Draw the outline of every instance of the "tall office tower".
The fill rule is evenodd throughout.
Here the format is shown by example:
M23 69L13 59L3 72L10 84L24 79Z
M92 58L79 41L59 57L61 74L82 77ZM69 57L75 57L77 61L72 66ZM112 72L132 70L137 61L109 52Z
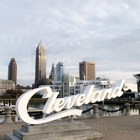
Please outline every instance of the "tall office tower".
M53 62L51 72L49 78L50 79L54 81L54 64Z
M15 82L15 86L16 88L17 80L17 65L15 59L16 58L12 58L8 66L8 80L13 80Z
M46 78L46 50L44 46L41 41L40 42L36 50L36 61L35 66L36 64L35 69L35 83L41 79Z
M62 62L60 62L56 65L55 70L55 74L54 72L55 80L56 81L61 81L62 77L64 74L64 66Z
M91 80L96 78L95 71L95 63L94 62L82 61L84 62L80 62L79 65L79 79L82 80Z

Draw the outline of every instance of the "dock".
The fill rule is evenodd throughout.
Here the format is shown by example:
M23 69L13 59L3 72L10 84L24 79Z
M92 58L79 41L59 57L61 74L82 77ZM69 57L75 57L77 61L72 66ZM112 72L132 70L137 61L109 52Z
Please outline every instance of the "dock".
M99 132L100 132L103 134L103 138L100 140L140 140L140 115L135 115L133 116L118 116L108 117L104 117L97 119L90 118L80 119L74 119L74 121L79 121L84 122L89 126L93 127L94 131ZM0 124L0 140L6 140L5 138L5 134L8 133L12 133L13 131L13 129L20 129L22 124L25 124L22 122L18 123L10 124Z

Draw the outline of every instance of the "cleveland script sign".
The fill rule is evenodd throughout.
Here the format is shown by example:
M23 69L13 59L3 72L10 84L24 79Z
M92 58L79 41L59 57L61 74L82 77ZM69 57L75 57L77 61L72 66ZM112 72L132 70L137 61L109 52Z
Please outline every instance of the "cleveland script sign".
M59 93L57 92L52 92L51 88L48 86L37 88L32 90L25 93L21 96L18 99L16 103L16 111L19 117L25 122L31 124L39 124L49 122L58 119L68 116L72 115L76 115L80 116L82 112L82 110L76 109L72 109L72 107L76 106L80 106L84 104L93 103L97 102L98 101L102 101L105 99L109 99L117 97L120 97L122 94L122 90L124 83L125 80L121 80L123 81L117 81L114 87L113 87L106 89L98 89L94 88L94 85L87 86L84 91L84 93L79 94L66 97L62 98L57 98L57 97ZM30 99L35 93L40 92L38 91L43 91L43 97L41 98L46 98L48 99L42 111L43 111L44 114L49 114L53 111L58 112L54 114L47 117L35 120L28 115L27 108L28 103ZM65 109L63 112L62 109Z

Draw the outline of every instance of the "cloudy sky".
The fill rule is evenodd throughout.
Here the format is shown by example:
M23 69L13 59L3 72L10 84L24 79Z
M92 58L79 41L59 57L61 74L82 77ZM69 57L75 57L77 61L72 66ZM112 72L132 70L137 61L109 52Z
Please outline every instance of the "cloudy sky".
M140 73L140 0L11 0L1 0L0 3L0 79L7 79L8 71L8 65L12 57L15 58L18 66L17 83L21 85L30 85L34 82L35 76L35 51L41 39L46 49L47 57L47 77L49 76L52 63L56 64L59 62L63 62L65 66L65 71L75 76L79 76L79 62L83 61L94 61L96 64L96 77L106 77L112 79L112 80L125 79L127 83L132 83L137 82L133 76L134 73Z

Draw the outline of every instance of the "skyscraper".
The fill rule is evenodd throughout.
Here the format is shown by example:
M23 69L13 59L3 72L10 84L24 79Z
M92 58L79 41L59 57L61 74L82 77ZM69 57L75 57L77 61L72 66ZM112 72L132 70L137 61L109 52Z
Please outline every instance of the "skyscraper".
M64 66L62 62L60 62L56 65L55 70L55 74L54 72L55 77L55 81L61 81L62 77L64 74Z
M15 87L17 83L17 65L15 59L16 58L12 58L8 66L8 80L13 80L15 83Z
M79 79L82 80L91 80L96 78L95 71L95 63L94 62L82 61L84 62L80 62L79 65Z
M49 78L50 79L54 81L54 64L53 62L51 72Z
M46 50L44 46L41 41L40 42L36 50L36 61L35 66L36 64L35 69L35 83L39 80L45 78L46 78Z

